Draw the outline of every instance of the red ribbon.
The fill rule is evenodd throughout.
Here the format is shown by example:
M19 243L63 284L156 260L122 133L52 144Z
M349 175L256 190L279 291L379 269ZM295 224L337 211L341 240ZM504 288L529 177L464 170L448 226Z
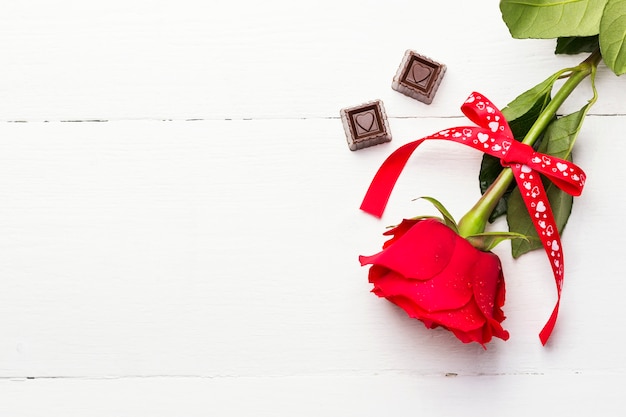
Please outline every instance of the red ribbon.
M464 144L500 159L503 166L511 168L528 211L550 262L557 288L557 301L552 313L539 335L541 342L545 345L548 340L556 322L560 303L564 269L561 243L555 220L539 173L547 176L557 187L574 196L580 195L585 182L585 173L572 162L534 151L532 147L515 140L508 124L499 109L489 100L481 94L473 92L461 107L462 112L478 126L463 126L446 129L402 146L392 153L382 164L372 181L360 207L364 211L377 217L381 217L393 188L408 159L416 148L427 139L447 140Z

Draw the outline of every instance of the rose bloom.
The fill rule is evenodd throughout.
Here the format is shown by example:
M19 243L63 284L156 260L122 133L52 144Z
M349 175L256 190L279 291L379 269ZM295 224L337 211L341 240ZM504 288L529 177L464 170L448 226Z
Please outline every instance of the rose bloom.
M372 291L380 297L384 297L407 312L409 316L420 320L429 328L442 327L449 330L464 343L477 342L483 346L494 337L507 340L510 334L500 326L505 317L501 309L505 300L505 285L500 260L495 254L478 250L438 219L404 220L400 224L383 234L392 237L383 244L383 250L375 255L358 257L362 266L370 263L369 280L374 286Z

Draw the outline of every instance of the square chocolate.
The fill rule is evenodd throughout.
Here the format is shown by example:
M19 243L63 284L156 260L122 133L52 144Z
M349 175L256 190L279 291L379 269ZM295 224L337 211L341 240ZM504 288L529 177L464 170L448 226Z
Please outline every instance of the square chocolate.
M356 150L386 142L391 141L391 135L386 114L381 100L374 100L354 107L346 108L340 110L341 118L350 150Z
M401 93L425 103L430 104L433 100L435 94L442 80L446 70L446 66L420 54L412 50L407 50L395 76L392 83L392 88Z

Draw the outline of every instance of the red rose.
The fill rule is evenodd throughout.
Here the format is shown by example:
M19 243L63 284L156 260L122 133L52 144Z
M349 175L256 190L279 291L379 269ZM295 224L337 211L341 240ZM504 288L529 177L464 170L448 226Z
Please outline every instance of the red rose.
M495 254L478 250L443 223L436 219L404 220L399 225L383 234L393 236L383 244L383 250L376 255L359 257L362 266L370 263L369 280L374 286L373 292L380 297L384 297L406 311L409 316L421 320L429 329L441 326L449 330L464 343L477 342L483 346L495 336L507 341L509 333L500 326L505 317L501 309L505 299L505 285L500 260Z

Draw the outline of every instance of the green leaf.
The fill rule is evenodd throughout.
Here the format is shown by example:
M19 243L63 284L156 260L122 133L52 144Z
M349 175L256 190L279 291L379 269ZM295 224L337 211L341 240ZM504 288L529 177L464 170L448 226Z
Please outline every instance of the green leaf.
M502 112L512 129L512 131L516 120L522 118L531 112L535 107L547 105L550 100L550 94L556 80L562 75L564 71L559 71L525 92L519 95L504 108Z
M600 20L607 0L501 0L500 5L503 20L514 38L537 38L546 39L576 36L590 36L598 34L600 30Z
M516 140L521 141L525 136L541 113L550 101L552 88L555 82L562 73L558 72L517 97L504 108L502 112L508 122ZM499 159L490 155L484 154L482 160L479 176L479 182L481 193L484 193L495 180L503 169ZM499 202L491 214L489 221L492 222L497 218L506 213L507 209L507 201L511 191L516 187L513 183Z
M564 54L573 55L585 52L589 53L595 51L599 46L599 38L598 34L593 36L583 37L558 37L556 47L555 54Z
M543 141L538 151L561 158L571 160L571 152L585 117L593 102L590 102L578 111L553 121L546 130ZM515 189L511 194L508 201L507 222L509 227L509 231L526 235L531 238L527 241L515 240L511 245L513 258L517 258L525 253L543 247L520 194L519 189ZM571 213L573 202L573 197L560 189L544 178L544 185L554 216L559 232L563 231Z
M604 62L617 76L626 73L626 0L608 0L606 7L600 23L600 33L599 37L601 50Z
M581 128L587 113L593 103L589 102L578 111L560 118L551 123L547 128L544 137L544 141L537 151L564 159L568 159L572 152L573 147Z
M480 250L485 251L490 251L496 246L503 241L506 240L522 239L523 240L528 241L528 237L524 235L518 233L506 232L486 232L483 233L472 235L465 238L470 242L470 244Z
M444 223L458 234L458 229L457 224L453 217L443 205L443 204L434 198L425 196L423 196L416 199L415 200L419 199L423 199L428 201L434 205L437 210L441 213L444 219Z

